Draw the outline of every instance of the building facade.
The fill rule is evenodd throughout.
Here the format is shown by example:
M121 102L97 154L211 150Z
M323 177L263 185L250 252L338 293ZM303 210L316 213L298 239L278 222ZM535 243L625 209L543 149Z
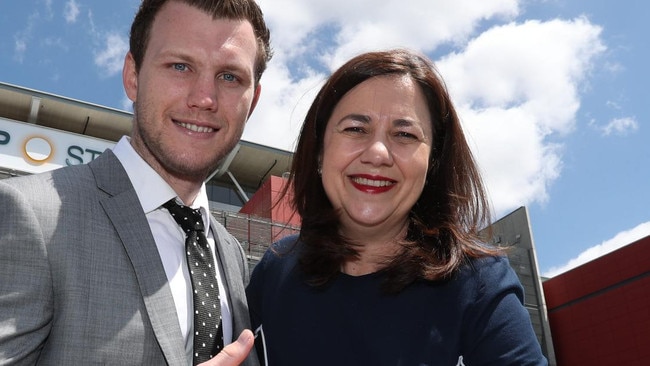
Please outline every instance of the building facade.
M531 318L532 324L543 352L547 358L550 366L556 365L554 348L549 324L547 316L547 308L542 281L539 271L534 243L527 207L521 207L494 222L490 227L491 233L487 240L498 246L504 248L510 262L524 288L524 304ZM488 235L489 231L484 229L484 235Z
M650 235L608 254L552 278L544 282L549 317L558 365L575 365L608 366L614 365L637 366L650 365Z

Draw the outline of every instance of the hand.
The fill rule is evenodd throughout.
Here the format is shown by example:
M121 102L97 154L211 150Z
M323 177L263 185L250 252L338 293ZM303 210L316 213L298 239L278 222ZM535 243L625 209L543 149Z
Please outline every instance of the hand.
M200 364L199 366L236 366L241 364L246 358L250 352L254 344L254 335L249 329L244 329L236 341L228 345L217 355L208 361Z

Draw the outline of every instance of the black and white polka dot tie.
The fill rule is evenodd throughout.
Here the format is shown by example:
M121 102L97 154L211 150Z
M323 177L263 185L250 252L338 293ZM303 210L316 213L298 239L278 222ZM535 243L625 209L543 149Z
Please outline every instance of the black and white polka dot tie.
M216 272L211 251L206 238L204 226L200 210L177 204L174 198L163 205L186 233L186 240L185 244L187 260L193 288L194 320L194 327L193 360L194 365L208 360L218 353L223 346L223 333L221 327L221 310Z

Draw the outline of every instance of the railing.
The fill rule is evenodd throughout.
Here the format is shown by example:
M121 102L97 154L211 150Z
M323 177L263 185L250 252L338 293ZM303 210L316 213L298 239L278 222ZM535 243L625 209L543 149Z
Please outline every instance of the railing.
M240 242L247 256L251 269L257 264L269 246L274 242L286 236L299 232L300 227L294 226L272 221L268 219L233 212L223 211L212 211L213 216Z

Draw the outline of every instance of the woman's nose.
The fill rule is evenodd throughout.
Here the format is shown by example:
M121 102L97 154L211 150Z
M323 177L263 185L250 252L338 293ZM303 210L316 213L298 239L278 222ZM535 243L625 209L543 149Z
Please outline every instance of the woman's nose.
M361 156L361 162L372 164L376 166L385 165L392 165L393 161L392 156L389 145L381 139L376 139L369 144Z

